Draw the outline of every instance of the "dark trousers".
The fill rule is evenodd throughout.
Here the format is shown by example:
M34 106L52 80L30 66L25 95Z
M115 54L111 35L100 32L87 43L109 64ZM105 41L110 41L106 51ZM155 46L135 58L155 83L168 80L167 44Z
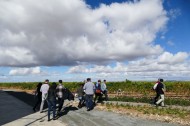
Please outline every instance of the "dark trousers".
M58 108L58 112L60 112L64 103L64 99L62 98L58 98L58 104L59 104Z
M86 105L87 109L92 109L93 107L93 95L90 95L86 94Z
M102 100L102 94L100 93L95 93L94 104L96 101L98 97L98 101L101 102Z
M84 96L80 96L79 98L79 102L78 106L79 108L83 107L85 100Z
M55 118L56 105L56 101L47 100L48 106L48 120L50 120L50 114L53 109L53 118Z
M41 100L42 100L41 96L39 96L38 95L37 100L33 108L35 110L37 106L41 104Z
M158 100L158 99L160 96L157 92L156 95L154 98L154 99L153 103L156 104L156 103Z
M104 90L103 93L105 95L105 99L107 102L108 98L107 90Z

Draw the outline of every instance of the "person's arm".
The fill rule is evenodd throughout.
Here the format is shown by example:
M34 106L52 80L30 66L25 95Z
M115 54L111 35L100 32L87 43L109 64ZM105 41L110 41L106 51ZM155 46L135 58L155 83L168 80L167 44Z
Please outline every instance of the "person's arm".
M56 97L58 97L59 85L57 85L55 92L56 93Z
M93 88L95 94L96 87L93 83Z
M156 83L155 85L154 83L153 89L156 90L158 83Z
M104 82L105 90L107 90L107 87L105 83Z
M42 92L43 84L40 89L40 92Z
M83 90L86 90L86 83L83 87Z

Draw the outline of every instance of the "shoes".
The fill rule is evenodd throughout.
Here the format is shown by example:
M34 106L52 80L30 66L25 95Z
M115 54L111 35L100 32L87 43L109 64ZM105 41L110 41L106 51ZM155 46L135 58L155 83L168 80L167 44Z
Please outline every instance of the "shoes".
M43 111L40 111L40 113L43 113Z
M160 105L155 103L154 105L157 107Z
M78 108L82 108L82 105L78 105Z
M33 111L36 112L35 108L33 108Z
M57 117L61 117L62 116L62 112L60 111L58 111L56 115Z
M48 119L48 123L50 120L51 119Z

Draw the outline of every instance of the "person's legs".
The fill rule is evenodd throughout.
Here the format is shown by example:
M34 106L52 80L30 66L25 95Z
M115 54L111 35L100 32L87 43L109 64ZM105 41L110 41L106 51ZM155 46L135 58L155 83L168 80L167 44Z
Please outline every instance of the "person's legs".
M40 107L40 112L42 112L45 100L46 99L42 99Z
M157 93L156 94L156 95L154 99L154 102L152 103L156 104L156 102L157 102L160 95Z
M93 95L89 95L89 109L93 109Z
M52 104L53 109L52 107L53 110L53 119L55 119L56 109L56 101L53 101Z
M98 96L97 93L95 93L94 104L96 103L96 100Z
M98 102L102 102L102 94L100 92L98 95Z
M41 105L40 108L40 112L42 112L44 105L44 103L46 99L45 95L42 95Z
M52 104L51 101L47 100L48 106L48 121L50 121L50 113L52 108Z
M164 103L164 98L165 100L164 95L161 95L161 99L163 99L161 103L161 107L162 106L166 105Z
M82 106L82 97L77 98L79 99L79 102L78 107L81 108Z
M106 102L108 99L108 95L106 90L104 92Z
M84 106L85 106L85 101L86 103L85 96L82 96L81 105Z
M161 94L160 97L161 97L156 103L156 105L158 105L162 102L164 101L164 94ZM164 103L161 104L164 106Z
M88 95L85 96L86 102L86 107L88 110L89 106L89 100Z
M34 107L33 108L34 111L36 111L36 107L41 103L42 99L41 97L38 97L37 101Z
M63 98L58 98L59 107L58 108L58 112L60 112L62 108L64 102Z

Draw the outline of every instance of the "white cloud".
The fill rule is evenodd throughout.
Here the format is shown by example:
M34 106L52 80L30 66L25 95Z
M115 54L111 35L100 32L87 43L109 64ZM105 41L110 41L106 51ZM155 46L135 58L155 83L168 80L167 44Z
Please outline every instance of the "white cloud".
M71 65L75 65L81 63L97 63L101 64L113 61L119 61L130 60L154 55L158 55L164 51L160 46L153 43L157 33L161 31L165 26L168 20L166 11L163 8L162 1L158 0L143 0L134 2L114 3L108 6L103 4L98 8L92 10L83 0L41 0L39 4L38 0L1 0L0 3L0 45L1 43L0 52L0 66L20 66L24 67L33 66L48 66Z
M96 65L90 68L87 67L89 66L80 66L81 69L79 69L76 66L69 69L69 73L73 74L76 73L92 73L96 74L96 78L106 78L113 79L111 78L117 79L119 80L128 78L129 79L140 79L144 80L151 79L155 79L159 77L161 77L169 79L185 79L187 80L190 76L190 68L188 58L188 54L183 52L180 52L174 55L168 52L165 52L158 57L154 57L144 58L139 60L133 61L128 62L127 64L123 63L117 62L115 66L111 66L107 65L108 66L102 66L104 65L98 66Z
M171 46L174 46L174 43L172 41L168 41L167 44Z
M168 64L172 64L181 63L185 61L188 57L189 55L187 53L183 52L178 52L178 53L174 55L168 52L164 52L160 57L159 55L158 61L159 63Z
M168 13L168 15L172 18L170 19L175 19L179 16L181 15L181 10L178 8L174 9L171 9Z
M35 67L33 68L17 68L10 70L9 75L19 76L32 75L37 75L41 73L40 67Z

